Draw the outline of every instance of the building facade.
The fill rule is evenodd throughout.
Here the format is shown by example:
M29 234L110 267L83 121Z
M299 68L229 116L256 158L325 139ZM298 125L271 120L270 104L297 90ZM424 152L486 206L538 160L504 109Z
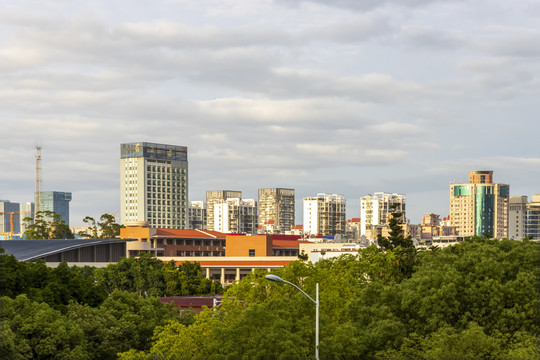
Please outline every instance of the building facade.
M371 228L387 225L392 211L392 207L396 206L395 211L402 212L402 221L406 222L406 196L405 194L377 192L372 195L363 196L360 200L360 216L361 222L360 226L361 234L371 238Z
M207 216L206 225L208 230L215 230L214 215L214 204L230 198L240 198L241 200L242 195L241 191L221 190L206 191L206 212Z
M257 202L253 199L230 198L214 202L214 231L226 233L251 234L257 234Z
M56 213L60 215L61 220L65 221L65 224L69 225L70 213L69 208L69 204L72 199L72 193L70 192L46 191L42 191L39 196L40 202L39 210L44 211L51 211Z
M15 234L20 233L21 216L20 211L20 204L18 203L11 202L8 200L0 200L0 233L10 233Z
M295 224L295 193L294 189L274 188L263 188L258 190L258 223L259 227L262 227L262 232L266 232L269 227L264 225L272 225L272 233L281 234L290 231Z
M525 229L527 214L527 208L528 200L527 196L510 196L509 203L509 211L508 234L508 238L519 240L523 239L526 235Z
M33 202L28 202L24 203L20 203L20 233L23 234L27 229L25 226L24 218L27 217L33 218L35 213L35 209L34 204Z
M303 199L303 204L304 232L308 235L314 235L321 234L326 236L345 235L346 229L346 201L343 195L335 194L329 194L321 193L314 197L307 197Z
M121 223L145 221L156 227L178 229L185 229L188 225L188 170L187 147L143 142L121 144L121 159L120 163L121 183Z
M540 240L540 194L532 195L532 201L527 204L526 212L527 210L525 225L525 235L532 238L536 240Z
M497 184L493 183L493 171L479 170L481 171L469 171L469 184L450 184L450 217L451 225L456 227L459 236L479 236L490 235L497 238L503 238L508 237L509 205L509 185L505 184Z
M189 229L206 230L207 228L206 221L207 223L206 206L203 201L191 201L189 204Z

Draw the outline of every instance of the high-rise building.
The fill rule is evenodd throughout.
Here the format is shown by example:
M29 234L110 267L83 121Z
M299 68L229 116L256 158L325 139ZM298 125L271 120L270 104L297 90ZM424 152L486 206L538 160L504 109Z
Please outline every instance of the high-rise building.
M204 201L190 201L189 206L189 229L200 230L206 230L206 224L207 220L206 215L206 207Z
M451 225L457 228L458 235L463 236L483 236L488 234L497 238L503 238L508 237L509 185L505 184L497 184L493 183L493 171L483 171L469 171L469 184L450 184L450 217Z
M307 197L303 199L303 205L304 233L313 235L320 234L328 236L341 235L345 235L346 229L346 201L343 195L321 193L314 197Z
M72 192L45 191L41 191L39 198L40 202L39 211L51 211L56 213L60 215L60 219L64 221L68 226L70 217L69 212L69 203L72 199Z
M171 145L141 142L121 144L121 159L120 163L121 183L121 223L145 221L154 227L177 229L184 229L188 227L188 170L187 147Z
M294 189L274 188L263 188L258 190L258 222L259 226L263 226L273 220L273 232L277 234L283 234L287 231L290 231L295 224L295 193Z
M361 224L360 225L361 235L370 236L372 227L374 227L386 225L390 219L390 214L394 211L402 213L402 221L406 222L406 195L402 194L394 193L377 192L372 195L363 196L360 200L360 213ZM393 206L395 207L393 211Z
M256 234L257 228L257 202L253 199L228 198L214 202L213 210L214 214L214 231L226 233Z
M35 207L33 202L26 202L28 203L24 203L20 204L20 232L23 233L28 229L25 226L24 218L27 217L33 218L35 214Z
M20 233L20 224L21 220L20 215L20 204L11 202L8 200L0 200L0 232L5 233L11 233L15 234Z
M519 240L523 239L525 236L525 229L527 210L527 206L528 200L527 196L510 196L509 203L509 213L508 236L509 238Z
M241 191L221 190L215 190L211 191L206 191L206 208L207 220L206 222L207 230L213 230L218 231L215 226L214 221L214 204L230 198L241 198L242 196Z
M527 204L526 212L527 211L526 217L525 230L525 236L531 237L536 240L540 240L540 194L532 195L532 201Z

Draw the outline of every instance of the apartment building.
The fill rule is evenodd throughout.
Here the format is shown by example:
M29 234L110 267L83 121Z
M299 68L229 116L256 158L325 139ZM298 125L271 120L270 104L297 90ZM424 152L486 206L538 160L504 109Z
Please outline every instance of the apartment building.
M309 235L315 235L320 234L328 236L344 235L346 231L346 201L343 195L320 193L313 197L307 197L303 199L303 207L304 232Z
M207 230L216 230L215 221L214 206L216 203L220 203L224 200L231 198L242 198L242 191L224 190L214 190L206 192L206 218L207 216L206 225Z
M456 227L459 236L483 236L487 234L497 238L504 238L508 236L509 206L509 184L493 184L493 171L479 170L469 171L469 183L465 184L450 184L450 219L451 225Z
M226 233L251 234L257 234L257 202L253 199L229 198L214 202L213 207L214 217L213 222L215 231Z
M121 159L120 163L121 185L121 223L125 224L129 222L146 222L155 227L175 229L185 229L188 225L188 170L187 147L181 146L141 142L121 144Z
M372 195L363 196L360 200L360 220L361 222L360 227L361 235L364 235L372 239L372 229L378 227L387 225L394 205L396 206L395 211L402 213L402 221L406 222L406 195L402 194L394 193L377 192Z
M289 231L295 224L295 193L294 189L275 188L262 188L258 190L258 225L261 233L269 233L284 234Z
M206 225L207 218L206 209L206 204L202 201L190 201L188 211L189 225L189 229L200 230L206 230L207 226Z

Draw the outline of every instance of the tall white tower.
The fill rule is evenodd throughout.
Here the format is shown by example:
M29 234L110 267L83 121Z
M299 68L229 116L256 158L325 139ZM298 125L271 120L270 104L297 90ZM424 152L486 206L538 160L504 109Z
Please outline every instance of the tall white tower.
M153 227L180 229L186 229L188 225L188 170L187 147L152 143L142 142L121 144L121 159L120 163L121 185L121 223L146 221Z

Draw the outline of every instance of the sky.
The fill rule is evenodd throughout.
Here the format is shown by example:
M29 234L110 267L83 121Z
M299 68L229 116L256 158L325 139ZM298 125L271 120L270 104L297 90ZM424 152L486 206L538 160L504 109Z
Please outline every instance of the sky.
M342 193L347 201L347 218L359 217L360 197L377 192L403 193L407 195L407 218L418 224L423 213L449 215L449 183L468 182L468 170L494 170L494 182L510 184L511 195L540 194L540 2L536 0L309 0L134 0L78 1L63 0L1 1L0 7L0 199L23 203L32 201L35 188L35 146L42 146L43 191L72 191L70 225L82 225L82 218L110 212L120 215L120 143L149 142L187 146L189 165L189 200L204 200L206 190L240 190L245 198L257 198L257 188L274 187L295 188L297 224L302 224L302 198L320 193Z

